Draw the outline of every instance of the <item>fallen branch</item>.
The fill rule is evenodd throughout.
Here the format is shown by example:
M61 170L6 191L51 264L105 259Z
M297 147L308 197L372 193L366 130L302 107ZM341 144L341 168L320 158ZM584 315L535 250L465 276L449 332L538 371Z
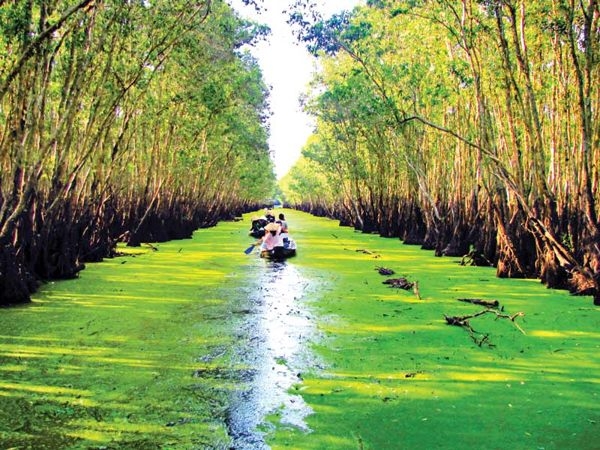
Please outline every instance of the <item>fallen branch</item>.
M379 258L382 256L378 254L366 249L356 249L353 251L373 256L373 258ZM347 251L352 251L351 249L345 248L343 249Z
M448 316L444 315L447 324L464 328L468 331L471 338L477 345L481 347L484 342L488 342L488 344L491 348L494 344L489 343L489 335L475 331L472 327L468 321L468 318L471 318L475 316ZM481 335L481 338L478 339L476 335Z
M374 253L366 249L357 249L354 251L359 252L365 254L373 255Z
M448 316L444 315L447 324L464 328L468 331L470 336L477 345L481 346L486 342L490 347L495 346L489 342L489 335L475 330L469 322L469 320L486 314L491 314L495 315L497 319L509 319L522 334L526 334L525 332L516 321L516 318L524 316L524 312L520 312L510 315L492 308L487 308L477 313L461 316ZM479 339L476 335L482 336Z
M412 282L408 281L406 277L400 277L398 278L391 278L384 281L381 283L390 285L390 287L402 289L407 290L412 290L419 300L421 300L420 292L419 290L418 281Z
M498 300L494 300L492 301L479 299L465 298L457 298L458 301L470 303L483 306L490 308L498 308L499 306L499 302Z
M390 285L390 287L402 289L406 290L410 290L414 288L414 283L409 281L405 278L403 277L399 277L401 278L391 278L384 281L381 283Z

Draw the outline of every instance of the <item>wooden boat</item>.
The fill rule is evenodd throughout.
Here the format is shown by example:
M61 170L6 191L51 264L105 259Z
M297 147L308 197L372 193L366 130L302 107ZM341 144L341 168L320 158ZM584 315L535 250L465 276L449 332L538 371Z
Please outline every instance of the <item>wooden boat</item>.
M290 238L287 238L287 241L284 241L284 247L276 247L272 250L261 250L260 257L273 260L281 260L286 259L290 257L296 256L296 244L294 240Z

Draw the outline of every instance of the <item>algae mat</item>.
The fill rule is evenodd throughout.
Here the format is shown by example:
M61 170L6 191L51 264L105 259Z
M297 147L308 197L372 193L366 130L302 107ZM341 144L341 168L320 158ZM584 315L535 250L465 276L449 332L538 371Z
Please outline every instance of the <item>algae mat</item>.
M593 307L591 297L574 297L565 292L548 290L535 280L496 279L494 268L460 267L458 258L434 258L433 253L400 244L397 240L362 235L338 227L331 221L320 219L306 224L299 234L303 257L296 262L324 284L315 302L320 330L325 337L315 348L326 363L324 368L306 375L297 389L315 412L306 422L314 432L310 434L279 430L273 441L273 448L321 449L325 448L386 449L440 448L489 449L600 449L600 309ZM479 346L465 328L446 325L445 316L465 316L481 312L481 306L458 301L458 299L499 300L502 315L514 316L515 322L489 313L469 320ZM413 292L390 288L376 270L378 266L393 269L396 277L418 282L421 300Z
M236 357L236 345L244 346L236 327L245 320L247 292L254 269L246 270L258 262L241 253L248 243L244 223L223 223L215 228L196 232L193 239L143 246L136 250L124 249L126 256L87 266L78 279L48 284L35 296L31 305L0 310L0 448L33 449L89 448L94 449L153 449L228 448L231 441L227 427L230 398L251 375L253 371Z
M299 246L298 256L280 265L242 254L248 243L248 220L196 232L193 239L157 245L158 252L143 248L133 255L87 266L80 279L46 285L30 306L0 310L0 448L190 448L405 449L417 448L528 449L599 448L600 312L589 299L543 288L536 280L496 280L493 269L462 267L455 258L441 258L394 240L356 233L333 222L286 209L291 231ZM464 328L447 325L444 316L474 315L484 309L457 298L497 299L504 310L469 319L474 335ZM376 271L379 266L395 269L395 276L418 282L420 296L382 283L387 278Z

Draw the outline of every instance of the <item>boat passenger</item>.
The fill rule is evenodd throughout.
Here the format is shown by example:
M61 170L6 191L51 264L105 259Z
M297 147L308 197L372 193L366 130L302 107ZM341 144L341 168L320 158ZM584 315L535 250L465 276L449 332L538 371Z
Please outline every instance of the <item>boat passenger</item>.
M287 245L289 241L288 229L288 225L285 219L285 215L281 212L278 217L280 218L275 222L280 225L280 235L283 241L285 247L287 247Z
M279 225L275 223L270 223L265 226L265 235L262 237L261 254L265 255L268 254L282 254L284 247L283 239L280 233L281 229Z
M280 219L276 222L280 224L282 233L288 233L288 225L286 221L285 216L283 213L280 213L278 217Z
M265 218L257 217L259 216L252 217L252 223L251 227L249 231L249 235L253 237L258 239L263 237L265 233L264 228L268 222Z
M271 223L275 222L275 217L273 214L272 210L268 208L265 208L265 217L268 222Z

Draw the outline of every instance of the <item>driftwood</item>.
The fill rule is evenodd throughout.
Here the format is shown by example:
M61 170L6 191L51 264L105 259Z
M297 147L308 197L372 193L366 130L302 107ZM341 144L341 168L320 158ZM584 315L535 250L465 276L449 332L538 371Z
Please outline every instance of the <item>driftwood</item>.
M371 255L375 258L379 258L380 256L380 255L371 251L367 249L357 249L354 251L359 252L365 254Z
M380 275L388 276L396 274L394 273L396 272L392 269L387 268L383 267L376 267L375 270L377 270Z
M362 253L365 254L370 255L374 258L380 258L381 256L381 255L371 251L367 249L355 249L354 251L358 253ZM351 249L345 248L343 249L347 251L352 251Z
M398 288L406 290L410 290L414 288L414 283L409 281L405 278L403 277L399 277L401 278L391 278L384 281L381 283L390 285L391 287Z
M519 312L512 315L507 314L492 308L487 308L479 312L470 315L458 316L448 316L444 315L447 324L464 328L468 331L471 338L477 345L481 346L485 343L491 347L495 346L489 342L489 335L475 330L473 328L469 322L469 320L486 314L491 314L495 315L497 319L509 319L521 333L526 334L516 321L516 318L524 316L524 312Z
M487 307L488 308L493 308L497 309L500 305L498 300L486 300L471 298L459 298L458 301L470 303Z
M421 299L419 288L418 281L412 282L408 281L405 277L401 277L397 278L391 278L384 281L381 283L390 285L390 287L402 289L407 290L412 290L419 300Z

